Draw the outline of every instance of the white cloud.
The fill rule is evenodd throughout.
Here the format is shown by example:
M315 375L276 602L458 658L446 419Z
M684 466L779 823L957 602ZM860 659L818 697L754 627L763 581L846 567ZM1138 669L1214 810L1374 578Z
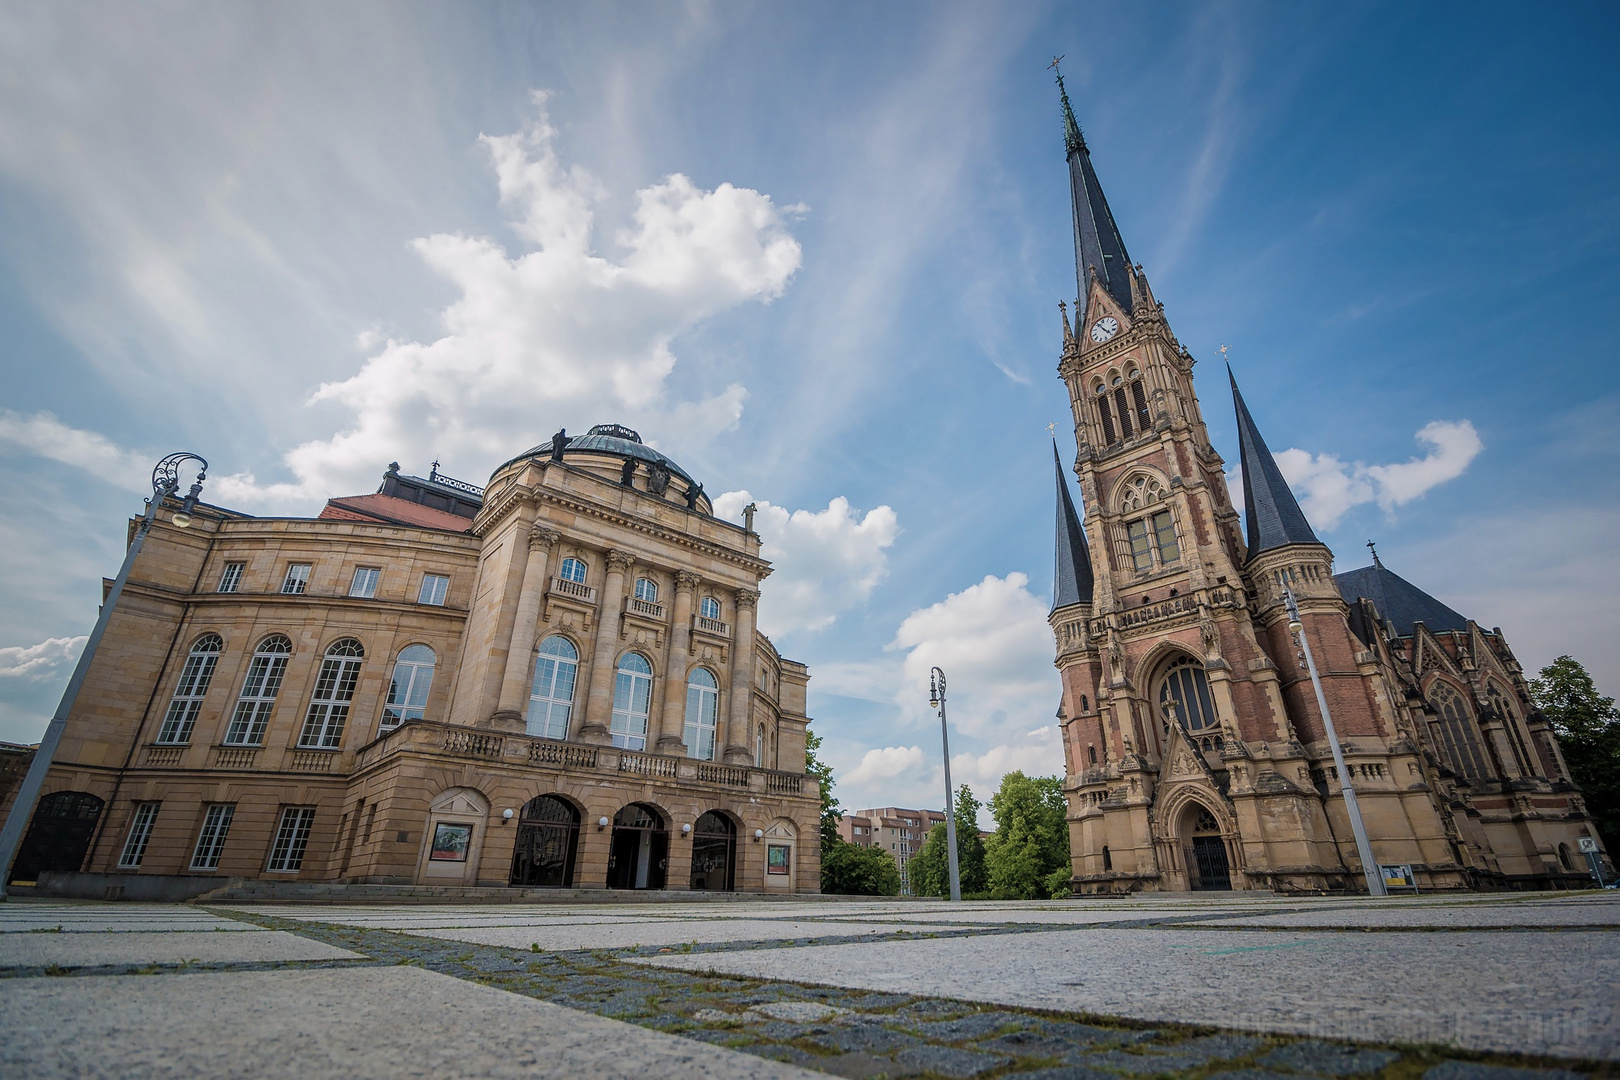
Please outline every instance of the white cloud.
M1021 738L994 746L982 754L964 753L952 755L953 784L969 784L982 801L987 801L990 794L999 788L1002 777L1011 771L1020 771L1033 776L1062 775L1065 769L1060 733L1056 725L1052 724L1025 733Z
M840 612L865 602L887 573L887 551L898 534L898 516L886 504L861 514L842 495L831 500L824 511L788 510L764 500L756 500L746 491L731 491L714 498L716 517L737 520L746 504L756 502L755 530L761 535L761 555L773 563L774 571L761 585L760 628L773 637L801 630L819 631L832 625Z
M890 782L903 778L914 783L926 776L923 770L927 769L929 764L923 750L918 745L876 748L867 751L858 766L841 779L852 787L876 785L886 787L892 786Z
M87 640L86 636L52 638L31 646L0 648L0 678L18 678L36 681L48 679L56 675L61 668L75 661Z
M1352 508L1374 502L1387 512L1417 499L1440 484L1462 475L1485 446L1470 420L1430 422L1417 432L1414 439L1431 448L1425 456L1390 465L1367 465L1361 462L1347 463L1329 453L1316 454L1294 447L1275 454L1276 462L1314 528L1333 531ZM1243 511L1241 468L1228 472L1228 486L1236 509Z
M139 492L150 491L150 473L155 460L120 448L101 435L73 428L60 422L52 413L44 412L26 416L0 408L0 438L38 456L77 467L96 474L117 486Z
M987 734L1008 724L1010 732L1027 730L1031 722L1047 719L1058 704L1059 685L1052 661L1054 645L1045 603L1027 590L1028 576L1014 571L1003 578L988 575L980 582L933 605L913 612L902 623L888 649L907 650L899 693L901 708L914 713L927 708L929 668L939 666L949 678L948 700L951 725L973 735Z
M676 362L671 341L702 320L748 301L768 302L780 295L800 264L801 250L769 196L727 183L706 192L678 173L638 192L631 226L617 233L618 259L592 253L593 203L605 193L583 168L563 166L552 147L554 132L537 93L537 118L520 134L480 137L494 165L501 205L512 215L514 230L535 248L514 257L490 238L436 233L411 245L428 267L456 286L461 295L440 313L444 336L428 341L388 338L352 377L320 385L306 404L340 406L353 416L344 431L299 445L283 457L294 480L262 484L249 472L218 478L210 485L209 498L234 505L289 507L369 486L382 463L435 456L472 474L529 443L563 417L609 417L645 427L654 435L694 444L736 425L748 392L736 384L698 401L668 402L665 383ZM26 418L8 414L0 435L73 464L127 466L131 456L98 435L76 431L43 414ZM363 345L375 340L368 330L357 339Z

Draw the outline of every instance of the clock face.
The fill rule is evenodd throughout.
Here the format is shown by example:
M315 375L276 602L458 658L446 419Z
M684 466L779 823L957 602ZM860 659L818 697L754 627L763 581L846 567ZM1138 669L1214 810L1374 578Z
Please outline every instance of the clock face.
M1091 326L1090 336L1093 341L1099 343L1108 341L1117 334L1119 327L1117 320L1111 316L1104 316Z

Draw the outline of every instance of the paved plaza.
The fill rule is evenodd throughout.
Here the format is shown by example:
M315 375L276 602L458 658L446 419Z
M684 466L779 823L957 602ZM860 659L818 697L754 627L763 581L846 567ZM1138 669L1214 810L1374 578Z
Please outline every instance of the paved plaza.
M1376 1076L1383 1080L1548 1080L1613 1072L1620 1059L1620 898L1613 893L1359 899L1232 894L1040 903L810 900L528 905L262 904L234 908L14 901L0 909L0 1076L472 1076L961 1077L1098 1080L1174 1075L1227 1080Z

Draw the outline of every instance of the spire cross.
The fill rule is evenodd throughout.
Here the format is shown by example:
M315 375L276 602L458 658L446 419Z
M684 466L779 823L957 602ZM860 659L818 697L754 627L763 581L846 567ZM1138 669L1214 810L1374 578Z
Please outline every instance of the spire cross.
M1371 550L1375 565L1381 565L1376 548L1375 541L1369 540L1365 545Z
M1048 427L1049 435L1055 436L1055 422L1049 422L1047 426Z
M1223 361L1230 360L1227 355L1229 347L1223 343L1218 350L1223 355Z
M1061 75L1059 66L1061 62L1065 57L1062 55L1055 56L1049 65L1049 69L1053 70Z

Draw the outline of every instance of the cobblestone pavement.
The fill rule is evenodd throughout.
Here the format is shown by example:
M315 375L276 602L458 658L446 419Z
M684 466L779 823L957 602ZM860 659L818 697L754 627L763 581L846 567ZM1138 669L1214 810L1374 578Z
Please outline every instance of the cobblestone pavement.
M1260 901L1243 897L1220 906L1204 903L943 905L925 903L604 905L491 907L259 906L227 911L124 905L9 904L0 909L0 1023L9 1028L6 978L62 985L76 977L161 972L299 972L307 980L415 968L576 1011L678 1037L624 1054L663 1061L679 1045L741 1051L712 1060L687 1056L700 1075L790 1075L800 1068L851 1078L1018 1076L1024 1080L1143 1080L1157 1076L1257 1080L1375 1077L1381 1080L1546 1080L1615 1075L1620 1052L1601 1052L1584 1061L1432 1046L1353 1043L1236 1028L1219 1007L1148 1019L1010 1006L992 988L1014 989L1036 976L1018 957L1061 938L1102 943L1126 933L1209 935L1211 921L1226 918L1245 935L1297 936L1291 917L1307 914L1314 933L1354 937L1375 952L1419 928L1466 951L1476 933L1544 935L1554 954L1579 934L1619 941L1615 905L1546 899L1375 904L1367 901ZM63 951L75 961L38 963L39 948L7 951L7 939L110 934L170 937L170 913L200 930L243 929L231 940L291 936L331 951L311 958L266 961L246 952L234 958L126 962L128 946L99 963L94 947ZM762 974L815 969L799 961L832 954L869 958L870 973L906 976L908 960L949 945L1014 959L965 973L976 991L950 997L916 992L921 986L862 987L852 978L792 981ZM513 1075L570 1075L579 1068L543 1056ZM1615 971L1598 967L1589 992L1613 1008ZM42 1076L51 1071L0 1046L0 1058ZM1289 949L1271 955L1280 970L1311 962ZM1582 1044L1614 1047L1613 1031ZM1400 979L1402 958L1390 956L1390 979ZM758 973L721 972L745 961ZM481 1074L507 1075L497 1061ZM1310 974L1329 981L1331 969Z

